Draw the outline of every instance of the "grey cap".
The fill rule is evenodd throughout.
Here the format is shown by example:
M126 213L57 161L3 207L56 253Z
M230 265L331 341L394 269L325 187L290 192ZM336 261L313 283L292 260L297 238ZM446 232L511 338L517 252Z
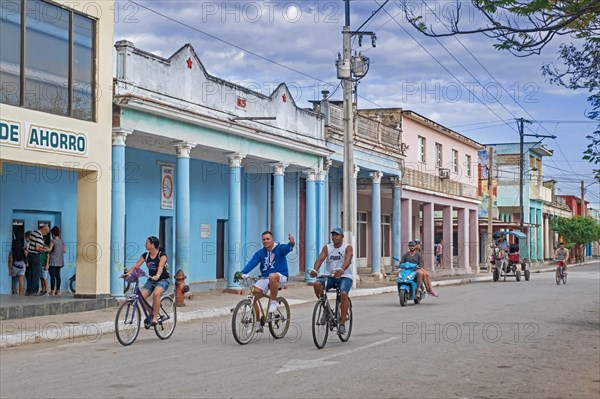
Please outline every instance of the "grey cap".
M341 228L339 227L337 227L333 229L332 228L331 233L336 234L338 234L344 236L344 230Z

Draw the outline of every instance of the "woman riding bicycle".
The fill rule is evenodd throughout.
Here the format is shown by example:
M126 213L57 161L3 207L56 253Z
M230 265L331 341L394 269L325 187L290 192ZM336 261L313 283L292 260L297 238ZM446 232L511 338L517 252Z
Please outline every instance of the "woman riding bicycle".
M145 243L146 252L139 258L135 265L128 270L126 276L130 276L136 268L140 267L145 261L149 271L147 281L141 290L144 299L153 293L153 298L152 305L154 309L160 309L160 305L162 294L169 288L169 273L166 267L167 259L166 255L159 246L159 239L154 236L149 236ZM152 326L156 325L158 321L158 311L154 311L152 316L152 320L148 324Z

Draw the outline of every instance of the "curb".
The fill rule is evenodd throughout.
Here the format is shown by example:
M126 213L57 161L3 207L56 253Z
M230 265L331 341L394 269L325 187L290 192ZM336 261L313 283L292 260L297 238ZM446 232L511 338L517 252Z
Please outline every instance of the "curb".
M15 333L4 328L0 337L0 348L6 348L42 342L57 342L63 340L72 340L78 338L88 338L93 342L97 341L104 334L114 333L114 321L104 321L91 323L60 326L57 322L51 331L23 331ZM188 311L178 311L177 316L177 322L186 322L208 318L226 316L231 314L233 308L225 307ZM432 281L432 286L447 286L481 282L492 281L492 275L477 276L437 281ZM384 287L356 289L352 291L351 297L358 297L397 292L396 284ZM313 299L309 300L287 299L290 306L313 302ZM536 273L554 271L556 267L547 267L531 272ZM571 265L571 267L577 267L582 265ZM15 327L19 323L14 323Z

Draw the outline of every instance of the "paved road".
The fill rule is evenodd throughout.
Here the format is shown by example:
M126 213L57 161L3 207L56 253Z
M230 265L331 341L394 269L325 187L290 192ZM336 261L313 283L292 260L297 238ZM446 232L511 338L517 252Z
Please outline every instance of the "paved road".
M428 298L421 304L399 308L397 296L391 294L354 298L355 326L349 342L343 343L333 336L322 351L313 345L310 327L312 304L292 306L293 323L286 339L274 341L265 335L245 346L238 345L231 335L228 317L179 324L171 340L161 341L150 331L144 331L131 347L123 347L108 335L92 339L43 343L1 350L0 395L3 399L17 397L134 397L139 398L194 397L379 398L383 397L468 398L550 398L599 398L600 391L600 263L570 270L567 286L557 286L551 273L533 274L531 282L481 283L439 288L440 298Z

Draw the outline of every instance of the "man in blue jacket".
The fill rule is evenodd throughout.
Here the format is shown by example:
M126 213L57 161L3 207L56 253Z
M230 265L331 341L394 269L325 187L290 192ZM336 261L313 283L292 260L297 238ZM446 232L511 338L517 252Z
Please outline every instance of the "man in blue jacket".
M265 231L262 235L263 248L257 251L252 258L241 271L243 277L247 277L245 276L259 264L262 278L255 283L254 289L261 293L265 293L269 289L271 299L269 307L269 313L277 312L277 303L276 299L279 288L286 284L289 275L286 256L292 251L295 244L295 239L290 233L288 236L289 244L281 244L274 242L273 235L270 231ZM258 319L258 302L254 302L254 309ZM262 332L262 325L257 321L257 332Z

